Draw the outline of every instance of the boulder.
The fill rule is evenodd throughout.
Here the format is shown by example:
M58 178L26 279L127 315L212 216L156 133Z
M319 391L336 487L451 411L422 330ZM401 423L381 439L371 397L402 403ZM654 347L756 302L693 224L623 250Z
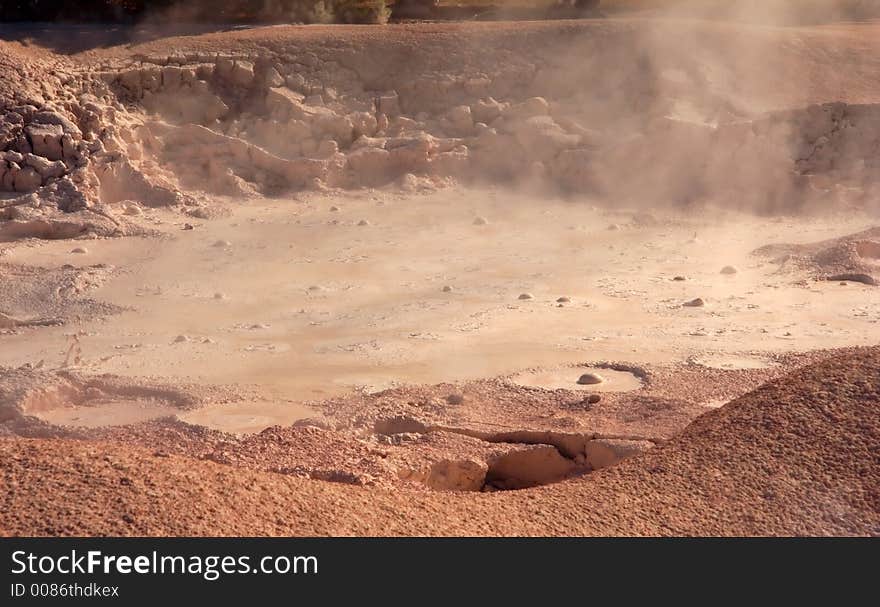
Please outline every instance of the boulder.
M488 125L502 114L505 106L491 97L476 102L476 103L470 106L472 118L475 122L481 122Z
M320 108L322 111L316 113L313 117L313 127L312 132L316 139L320 140L328 137L333 139L343 145L347 146L352 142L353 138L354 128L350 119L346 116L339 115L326 108Z
M0 189L7 191L15 191L15 186L14 182L16 174L20 171L20 167L17 163L10 161L4 163L0 163Z
M35 155L42 156L51 160L61 160L63 156L62 138L65 134L62 126L55 124L31 124L24 129L31 143L32 150Z
M376 101L377 111L387 116L392 118L400 114L400 102L398 94L396 91L388 91L378 96Z
M55 125L61 126L64 132L78 138L82 138L82 133L79 127L73 122L63 115L57 112L47 111L39 111L34 114L32 118L32 122L40 124Z
M503 114L505 118L512 119L518 119L522 120L536 116L545 116L549 114L549 103L542 97L532 97L520 103L512 106L505 110Z
M377 128L377 121L374 115L365 111L350 113L348 117L353 126L355 138L364 135L369 137L375 135Z
M182 83L182 68L174 66L170 66L162 69L161 71L162 89L176 89L180 87Z
M534 157L545 161L554 159L562 150L577 148L581 141L580 136L567 133L549 116L541 115L528 118L522 121L517 121L507 125L507 130L513 134L519 144Z
M232 84L242 87L250 87L255 78L254 67L253 63L246 61L236 61L233 66L229 75L229 79Z
M55 178L63 176L67 171L66 165L61 161L49 161L48 159L32 154L27 154L24 160L25 164L36 170L43 180L51 178Z
M468 134L473 130L474 124L471 108L466 105L461 105L453 108L447 113L446 117L455 134Z
M232 59L225 57L221 57L216 61L214 73L221 79L227 80L231 78L232 73L235 63Z
M303 91L306 86L306 82L305 78L302 74L294 73L289 75L285 80L287 87L295 91Z
M285 85L285 80L274 67L269 67L265 71L263 75L263 80L267 87L279 87Z
M42 184L42 179L37 171L29 166L25 166L13 174L14 186L14 191L24 193L31 192L39 188Z
M305 120L314 114L314 110L303 103L304 96L285 87L273 87L268 90L266 98L266 106L271 116L278 121L283 121L293 119Z

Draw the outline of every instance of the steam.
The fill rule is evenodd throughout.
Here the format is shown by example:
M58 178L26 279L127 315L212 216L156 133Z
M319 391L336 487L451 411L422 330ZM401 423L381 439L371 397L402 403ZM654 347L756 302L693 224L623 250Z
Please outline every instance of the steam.
M880 17L880 7L872 0L735 0L731 1L717 0L604 0L602 9L611 14L639 12L646 16L660 16L678 18L698 18L777 26L796 26L825 24L833 22L866 20Z

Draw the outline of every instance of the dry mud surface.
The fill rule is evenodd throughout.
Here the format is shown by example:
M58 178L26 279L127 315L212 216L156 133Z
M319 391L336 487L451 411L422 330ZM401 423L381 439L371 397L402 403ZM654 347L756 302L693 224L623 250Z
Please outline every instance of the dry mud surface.
M878 395L880 388L880 197L880 26L872 22L790 29L692 20L610 19L539 23L427 24L380 27L274 27L167 38L65 54L21 29L0 45L0 534L414 534L880 534Z

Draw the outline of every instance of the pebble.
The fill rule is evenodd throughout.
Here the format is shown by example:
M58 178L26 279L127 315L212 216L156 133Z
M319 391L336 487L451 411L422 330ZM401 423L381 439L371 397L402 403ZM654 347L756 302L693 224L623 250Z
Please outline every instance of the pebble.
M686 302L681 305L688 307L701 307L705 305L704 299L698 297L692 300Z
M590 404L595 404L601 401L601 396L598 394L592 394L587 398L587 402Z
M533 295L529 293L523 293L518 296L519 301L520 300L529 300L533 299Z
M685 281L687 277L683 276L678 275L680 276L676 276L671 280L676 281Z
M728 266L724 266L721 270L720 273L726 275L732 275L737 273L738 271L736 267L730 265L726 265Z
M611 224L606 228L611 231L616 231L620 229L620 226L617 224Z
M340 207L334 205L329 208L329 211L333 212L337 212L340 211Z
M563 297L559 297L556 301L558 303L567 303L571 302L571 299L570 298L566 296L561 296Z
M192 224L186 223L185 222L182 229L185 230L194 230L194 226Z
M473 220L473 225L488 225L488 221L485 217L479 216Z
M446 285L442 287L442 291L448 293L453 291L453 287L449 285Z
M130 216L139 216L143 214L143 212L141 208L135 205L131 205L124 208L124 214Z
M220 292L216 292L215 294L214 292L213 298L217 300L221 300L226 299L226 295Z
M174 343L179 343L188 342L189 338L185 335L179 335L174 339Z
M73 249L72 248L71 253L76 254L87 254L88 250L84 247L77 247Z
M360 226L369 226L370 224L369 220L363 219L359 221L357 225Z
M577 384L582 385L594 385L602 383L605 381L603 377L596 373L586 373L581 375L577 381Z

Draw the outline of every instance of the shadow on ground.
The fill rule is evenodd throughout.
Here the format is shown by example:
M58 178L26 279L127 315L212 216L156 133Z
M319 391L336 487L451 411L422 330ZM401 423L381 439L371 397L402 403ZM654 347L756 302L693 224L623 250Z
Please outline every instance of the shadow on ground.
M0 24L0 40L16 42L47 48L57 53L71 55L97 48L139 44L166 37L187 36L195 36L209 33L230 31L253 27L252 25L230 24L207 24L141 25L110 23L71 24L44 22L31 22L27 23Z

